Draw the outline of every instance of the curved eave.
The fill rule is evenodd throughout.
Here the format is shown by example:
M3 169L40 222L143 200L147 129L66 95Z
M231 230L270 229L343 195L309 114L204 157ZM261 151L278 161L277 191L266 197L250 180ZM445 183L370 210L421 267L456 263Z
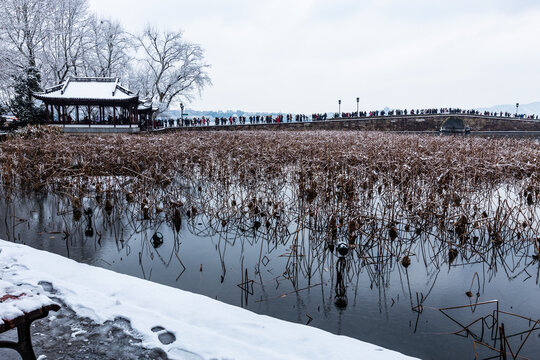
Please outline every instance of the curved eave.
M137 111L140 113L146 113L150 114L155 112L159 109L153 107L147 106L149 107L139 107Z
M119 99L87 98L76 98L54 97L49 96L45 94L33 94L33 97L42 101L49 104L58 105L100 105L109 106L129 104L138 104L138 94L128 98Z

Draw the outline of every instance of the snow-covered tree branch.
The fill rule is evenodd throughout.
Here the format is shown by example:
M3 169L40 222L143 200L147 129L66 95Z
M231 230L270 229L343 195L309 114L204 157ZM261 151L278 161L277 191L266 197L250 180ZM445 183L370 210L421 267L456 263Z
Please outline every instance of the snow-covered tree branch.
M196 93L200 93L206 86L212 84L207 71L210 66L205 62L204 51L200 45L187 42L183 38L182 32L162 31L148 26L141 35L135 37L139 45L138 68L140 74L137 78L138 84L137 88L141 89L142 95L152 99L157 103L162 111L182 101L189 101Z
M86 48L90 46L88 36L89 24L88 5L86 0L56 0L54 4L53 12L49 16L52 21L51 30L42 50L43 57L44 69L43 78L46 83L57 83L61 82L71 75L84 75L82 71L83 65L86 61L83 57Z
M85 72L87 76L106 77L117 76L123 78L129 76L128 71L130 67L131 54L135 46L132 36L127 33L119 22L107 19L100 19L93 17L90 27L90 45L87 49L84 55L86 69Z

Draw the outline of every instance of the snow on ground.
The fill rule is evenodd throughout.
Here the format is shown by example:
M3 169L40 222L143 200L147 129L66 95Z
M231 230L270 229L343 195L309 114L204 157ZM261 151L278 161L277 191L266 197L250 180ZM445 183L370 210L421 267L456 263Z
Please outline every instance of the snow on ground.
M335 335L313 327L292 323L261 315L207 297L80 263L60 256L21 245L0 240L0 275L3 280L37 287L49 282L55 289L55 295L80 316L87 317L100 324L120 318L128 319L133 329L142 340L142 345L147 348L161 348L173 359L366 359L375 360L398 359L413 359L408 356L348 337Z

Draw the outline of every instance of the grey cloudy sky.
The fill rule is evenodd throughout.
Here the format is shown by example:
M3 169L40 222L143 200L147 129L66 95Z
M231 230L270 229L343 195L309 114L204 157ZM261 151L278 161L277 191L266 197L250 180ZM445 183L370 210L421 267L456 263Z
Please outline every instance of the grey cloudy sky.
M523 103L540 101L540 2L536 0L263 0L90 0L92 10L103 16L120 20L130 32L138 32L148 23L165 29L184 30L185 39L201 44L206 51L213 83L189 107L202 110L239 109L250 111L316 112L337 111L337 99L343 99L342 110L356 111L356 97L360 97L363 110L386 107L410 108L450 106L461 107L476 107L518 102Z

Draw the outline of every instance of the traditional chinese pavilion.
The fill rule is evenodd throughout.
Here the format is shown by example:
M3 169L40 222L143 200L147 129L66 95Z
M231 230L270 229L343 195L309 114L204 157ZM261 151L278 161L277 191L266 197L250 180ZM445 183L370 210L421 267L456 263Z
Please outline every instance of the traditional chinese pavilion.
M45 104L48 121L64 124L107 124L114 125L121 124L126 125L139 124L140 120L139 115L139 95L121 85L119 78L79 77L70 77L62 83L47 89L43 92L32 94L35 98L41 100ZM151 104L149 108L145 105L141 109L144 113L140 115L146 119L152 112Z

